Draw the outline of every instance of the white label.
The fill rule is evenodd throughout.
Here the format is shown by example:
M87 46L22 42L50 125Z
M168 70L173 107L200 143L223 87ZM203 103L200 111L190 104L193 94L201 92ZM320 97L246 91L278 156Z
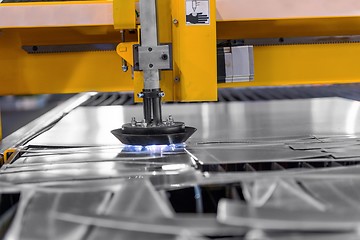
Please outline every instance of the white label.
M209 1L210 0L186 0L186 24L189 25L209 25L210 23Z

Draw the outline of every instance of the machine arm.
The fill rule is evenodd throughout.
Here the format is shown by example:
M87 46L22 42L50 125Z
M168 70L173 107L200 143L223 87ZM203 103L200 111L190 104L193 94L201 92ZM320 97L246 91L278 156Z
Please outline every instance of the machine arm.
M131 122L123 125L121 129L111 131L119 140L125 144L136 145L151 145L156 144L160 145L177 144L185 142L197 129L185 126L184 122L175 122L170 115L164 122L162 118L161 100L164 95L160 86L160 70L170 70L172 65L172 54L170 44L160 45L158 41L157 16L157 9L156 0L140 0L140 13L141 33L140 44L134 46L136 57L139 61L135 69L143 72L143 91L137 95L143 99L143 111L144 117L142 121L137 122L134 116Z

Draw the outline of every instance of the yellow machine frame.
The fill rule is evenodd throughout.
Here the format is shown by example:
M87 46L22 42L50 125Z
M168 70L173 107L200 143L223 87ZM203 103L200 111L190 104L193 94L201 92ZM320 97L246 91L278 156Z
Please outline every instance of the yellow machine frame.
M207 26L193 26L189 27L185 25L184 0L158 0L159 38L161 43L173 43L173 71L162 71L161 86L166 94L164 101L212 101L217 99L217 88L233 87L345 83L360 82L360 70L356 61L360 53L360 43L351 43L280 45L254 46L255 80L250 82L216 84L216 40L224 40L246 38L288 37L353 35L360 34L360 16L319 17L268 19L250 19L216 20L216 0L211 0L211 24ZM113 5L114 22L110 25L43 26L27 28L16 26L1 27L0 34L0 95L19 94L67 93L89 91L142 91L142 72L122 72L121 67L121 57L132 63L132 45L139 41L136 21L134 0L114 0ZM135 29L135 33L126 32L126 42L120 44L116 51L50 53L44 54L28 54L20 48L24 45L47 45L93 43L121 43L119 29ZM0 4L0 8L19 6L31 6L46 7L51 5L96 4L113 3L106 1L82 1L78 2L25 3Z

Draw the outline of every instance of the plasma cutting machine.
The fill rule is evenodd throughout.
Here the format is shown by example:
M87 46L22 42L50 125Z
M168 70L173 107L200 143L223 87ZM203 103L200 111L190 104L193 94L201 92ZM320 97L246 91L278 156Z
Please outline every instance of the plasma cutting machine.
M181 120L162 116L161 101L174 102L216 101L218 88L254 86L271 86L305 84L325 84L358 82L360 78L356 56L360 55L359 35L359 16L353 11L359 3L349 0L330 4L326 1L313 3L287 2L283 0L262 1L230 0L139 0L38 2L15 2L4 0L0 5L0 63L2 67L0 71L1 95L16 94L69 93L88 91L134 91L136 102L143 101L144 118L134 119L113 132L123 143L171 143L185 141L196 129L184 125Z
M184 122L175 122L170 115L164 122L162 116L161 99L164 95L160 87L160 70L172 70L172 53L170 44L158 45L158 39L156 5L156 0L140 0L141 26L141 37L140 45L134 45L134 58L137 59L134 70L143 71L144 85L144 90L137 96L143 99L143 105L144 119L138 123L133 116L131 123L124 124L121 129L111 131L122 143L132 145L150 145L148 144L164 145L175 144L185 142L197 129L185 126ZM198 1L192 1L194 12L196 9Z
M244 102L232 101L245 92L238 89L219 89L219 103L208 103L218 99L218 89L235 87L325 84L344 83L315 89L341 90L343 96L359 94L359 84L345 85L360 81L359 59L360 53L360 0L331 1L327 0L124 0L102 1L20 2L16 0L3 0L0 5L0 94L80 93L1 141L0 174L0 238L9 239L199 239L359 239L360 169L360 102L337 98L276 100L281 95L297 95L299 88L311 93L312 87L252 88L246 90L256 95L267 94L274 101ZM182 122L198 129L184 145L151 146L155 144L183 142L195 130ZM144 105L125 106L132 96ZM122 144L111 134L111 130L122 142L149 146L129 146ZM201 102L178 104L160 104L166 102Z

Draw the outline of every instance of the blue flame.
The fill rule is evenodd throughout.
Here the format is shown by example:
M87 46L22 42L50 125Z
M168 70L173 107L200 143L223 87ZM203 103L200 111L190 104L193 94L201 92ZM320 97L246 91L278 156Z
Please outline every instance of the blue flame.
M180 150L182 150L186 147L185 143L181 143L179 144L161 145L149 145L145 146L135 145L128 145L124 146L123 150L127 152L152 152L156 153L163 152L172 152Z

